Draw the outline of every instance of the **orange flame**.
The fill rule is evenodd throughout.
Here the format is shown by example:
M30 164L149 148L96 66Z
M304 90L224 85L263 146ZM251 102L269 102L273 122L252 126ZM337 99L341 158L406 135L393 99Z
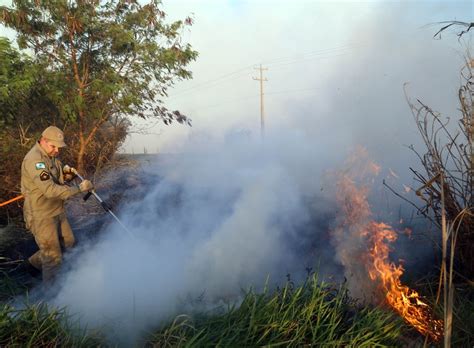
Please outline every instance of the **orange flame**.
M347 268L358 284L364 281L364 276L357 272L353 257L359 255L365 266L369 281L375 282L378 291L384 300L407 322L424 335L429 337L434 341L439 341L443 335L443 321L436 319L429 305L425 303L417 292L402 284L400 278L404 271L402 266L397 266L389 260L390 249L389 244L397 239L397 233L387 224L371 221L371 213L367 198L368 190L367 186L357 184L356 181L361 182L368 181L370 177L378 175L381 168L368 159L368 152L359 147L349 159L347 169L338 175L338 183L336 198L340 205L344 218L339 227L332 232L337 244L337 253L343 265Z
M383 223L371 222L366 231L368 235L370 244L369 253L368 271L371 279L378 282L381 289L385 294L385 298L388 304L397 312L410 324L422 334L429 337L434 341L439 341L443 335L443 321L435 318L429 305L422 301L420 295L415 291L406 286L401 284L400 278L404 271L402 266L397 266L389 261L389 254L390 250L388 243L394 242L397 238L396 232L388 225Z

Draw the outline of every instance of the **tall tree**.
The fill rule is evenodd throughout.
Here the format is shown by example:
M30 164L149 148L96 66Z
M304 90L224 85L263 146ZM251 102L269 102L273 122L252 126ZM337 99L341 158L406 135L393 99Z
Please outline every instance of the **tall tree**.
M62 122L75 130L71 133L76 139L70 139L79 171L85 169L85 155L97 134L106 123L121 117L137 116L142 118L159 117L167 124L174 121L190 124L190 120L178 111L171 111L164 107L161 99L167 95L167 89L178 80L191 78L191 72L185 67L198 56L190 45L182 42L182 31L193 23L190 18L165 24L165 13L160 9L161 1L153 0L144 5L132 0L80 0L74 1L60 0L42 1L14 0L11 8L0 6L0 21L6 26L17 30L17 43L21 49L30 48L34 53L34 61L42 67L48 76L46 89L49 97L57 107Z

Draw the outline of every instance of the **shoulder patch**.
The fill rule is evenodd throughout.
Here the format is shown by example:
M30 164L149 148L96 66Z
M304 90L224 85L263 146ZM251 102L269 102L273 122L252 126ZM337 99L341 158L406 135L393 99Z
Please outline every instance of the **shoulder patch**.
M44 162L37 162L35 165L35 166L37 170L46 169L46 166Z
M40 174L40 179L41 181L45 181L49 179L50 179L50 174L47 172L46 171L42 171Z

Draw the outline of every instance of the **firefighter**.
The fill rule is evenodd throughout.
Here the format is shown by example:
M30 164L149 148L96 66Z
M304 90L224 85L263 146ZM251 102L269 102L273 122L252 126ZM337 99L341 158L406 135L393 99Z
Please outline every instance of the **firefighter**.
M57 158L60 148L65 147L64 134L60 129L54 126L50 126L44 130L40 139L25 156L21 168L21 190L25 199L23 211L26 228L31 231L40 250L34 254L25 262L27 267L33 270L42 271L43 282L52 281L62 260L62 249L69 249L74 245L75 239L69 223L65 214L64 204L65 200L76 194L92 190L94 185L88 180L83 180L79 186L67 185L66 183L74 178L74 169L67 166L65 173L63 165Z

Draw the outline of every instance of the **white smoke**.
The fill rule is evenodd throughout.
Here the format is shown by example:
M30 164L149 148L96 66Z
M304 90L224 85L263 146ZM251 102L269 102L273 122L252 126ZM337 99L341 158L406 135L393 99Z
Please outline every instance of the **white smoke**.
M325 264L320 273L332 274L337 267L326 244L316 245L319 238L327 238L334 211L333 202L322 194L320 180L323 167L329 160L319 161L324 155L322 150L308 145L312 143L301 134L286 134L286 147L281 146L281 137L267 138L264 143L257 139L245 138L217 144L196 145L192 143L185 153L172 159L158 161L145 168L144 175L159 173L160 178L148 191L145 197L133 204L125 205L120 217L132 233L133 238L117 224L111 225L100 240L77 249L68 262L68 270L62 278L59 292L51 302L58 306L66 306L71 313L77 313L89 327L106 327L111 336L134 340L143 332L178 314L188 299L201 298L212 306L222 300L237 301L242 289L263 287L268 275L271 284L281 284L289 273L293 279L303 279L309 267L314 269L322 258ZM325 220L314 221L316 215Z
M334 168L341 158L328 156L327 147L333 145L329 140L318 148L303 133L295 131L266 136L265 141L248 137L217 143L190 143L182 155L156 157L156 161L144 167L143 176L159 175L159 179L144 190L148 192L133 203L124 204L119 216L132 235L117 224L109 225L98 240L81 246L67 258L58 292L50 302L57 306L66 306L71 313L76 313L89 328L101 328L118 342L130 344L182 312L192 310L192 303L200 299L199 306L214 307L223 301L237 302L242 289L263 287L268 276L271 286L283 283L288 275L297 282L304 279L309 268L343 282L342 266L351 260L338 260L337 243L351 243L345 236L340 241L332 239L331 234L336 226L337 209L334 197L334 177L328 176L327 168ZM352 270L359 269L354 259Z
M145 194L128 203L124 202L122 210L117 213L132 235L117 224L109 225L96 241L84 244L76 249L66 260L58 291L50 302L77 314L88 327L103 329L118 342L128 345L143 337L145 332L155 329L182 312L191 310L190 304L201 298L200 306L215 306L223 301L237 302L242 289L263 287L268 276L271 286L283 283L289 273L293 280L300 281L305 277L308 269L317 270L323 276L335 276L334 280L344 281L341 265L349 260L339 260L331 242L331 231L335 229L337 211L333 187L335 183L327 171L341 161L345 151L337 151L338 155L332 155L328 148L337 149L335 141L329 137L315 140L297 130L269 134L264 141L250 137L234 138L224 142L189 143L181 155L157 156L156 161L143 167L143 177L158 175L158 179L144 189Z

